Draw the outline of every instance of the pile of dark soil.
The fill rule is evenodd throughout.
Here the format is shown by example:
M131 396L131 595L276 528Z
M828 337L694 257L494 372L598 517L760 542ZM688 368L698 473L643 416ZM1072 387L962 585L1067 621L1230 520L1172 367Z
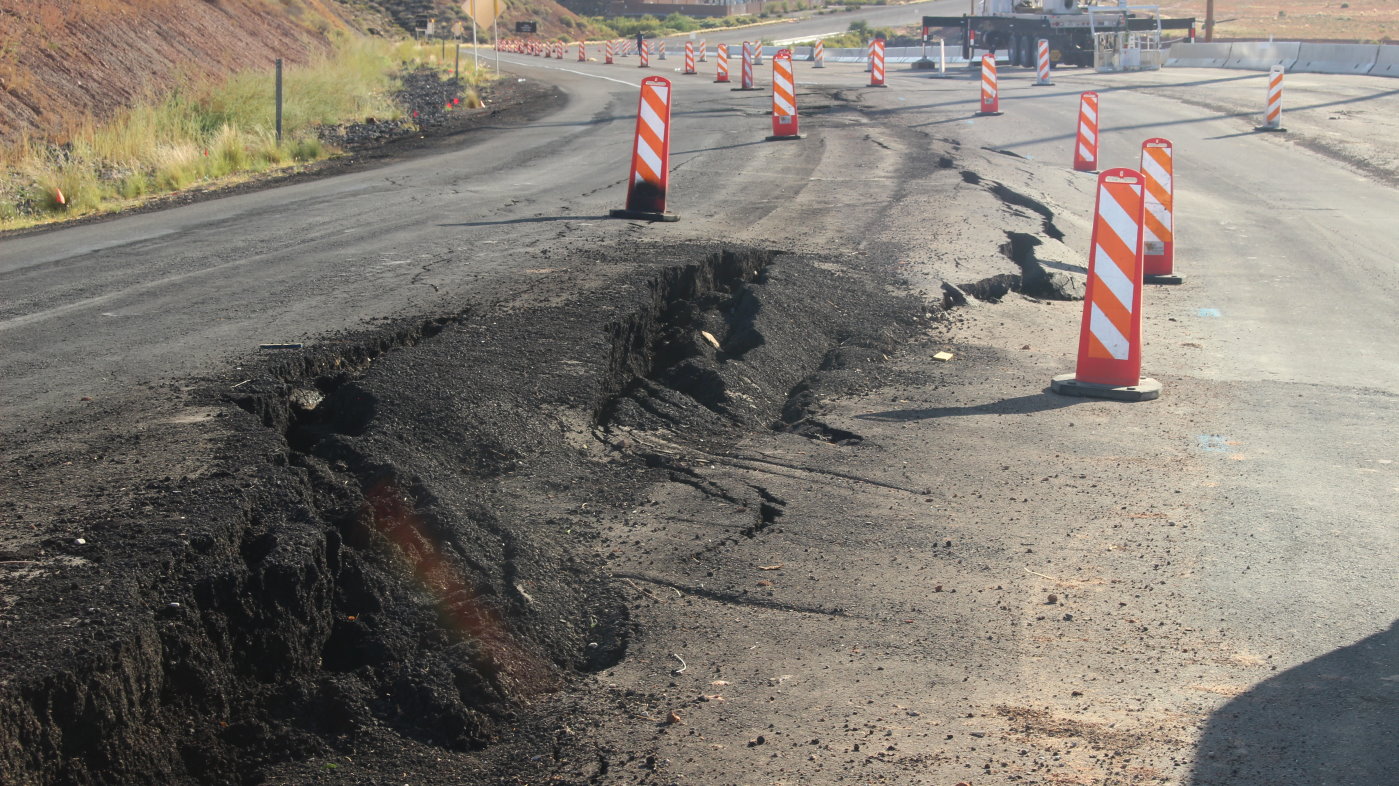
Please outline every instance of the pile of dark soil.
M190 394L188 409L212 414L199 437L180 443L123 432L139 413L109 412L103 426L126 445L121 489L79 457L51 451L23 461L28 495L62 500L36 540L9 548L0 578L0 623L8 639L0 660L0 780L7 783L262 782L372 782L412 770L414 783L488 782L528 768L518 754L555 738L564 721L529 710L536 700L626 656L628 611L594 544L605 513L632 505L639 489L661 478L688 483L684 467L628 443L636 429L664 429L717 445L754 429L812 427L801 403L810 375L851 362L875 362L924 316L920 304L889 296L877 280L769 252L680 247L644 251L662 267L587 293L563 274L549 284L562 306L475 308L323 341L313 349L245 365L230 378L206 381ZM172 451L212 450L201 473L155 477ZM5 516L37 519L35 503Z

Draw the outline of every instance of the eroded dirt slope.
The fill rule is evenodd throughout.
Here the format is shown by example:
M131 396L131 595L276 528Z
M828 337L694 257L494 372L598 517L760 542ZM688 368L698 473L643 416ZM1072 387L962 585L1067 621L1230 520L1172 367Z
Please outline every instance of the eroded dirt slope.
M101 119L149 93L159 94L194 77L224 74L255 67L271 68L276 58L300 63L325 46L332 31L353 29L365 16L334 0L47 0L0 0L0 144L11 145L26 137L62 142L67 134L92 118Z

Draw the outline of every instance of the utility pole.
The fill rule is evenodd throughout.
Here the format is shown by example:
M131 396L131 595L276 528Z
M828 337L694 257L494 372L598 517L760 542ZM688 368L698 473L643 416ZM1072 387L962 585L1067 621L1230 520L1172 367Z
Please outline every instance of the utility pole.
M1206 0L1206 16L1204 26L1204 41L1208 43L1213 40L1214 24L1214 9L1215 7L1214 0Z

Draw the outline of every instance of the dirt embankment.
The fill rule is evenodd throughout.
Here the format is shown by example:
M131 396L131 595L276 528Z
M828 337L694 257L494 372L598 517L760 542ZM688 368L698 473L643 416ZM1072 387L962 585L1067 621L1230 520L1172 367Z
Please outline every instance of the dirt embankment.
M4 543L0 619L7 643L0 665L0 779L7 783L240 782L328 777L352 758L359 773L444 772L442 783L481 782L491 767L469 753L511 734L520 707L584 672L611 665L624 655L630 633L626 608L594 545L605 511L634 505L637 491L658 479L701 483L652 446L631 443L628 426L681 429L717 443L769 425L825 440L839 438L804 416L802 382L822 369L876 361L924 316L920 303L886 295L879 281L760 251L668 247L634 252L661 265L579 296L578 273L544 274L534 305L495 304L326 341L306 354L255 365L172 398L153 394L142 412L109 413L84 436L32 433L21 437L16 492L2 513L34 537ZM744 500L755 533L781 515L781 504L756 487ZM452 766L420 767L444 756ZM115 427L113 417L144 427Z
M150 93L160 94L196 78L273 65L278 57L296 64L323 49L334 30L351 30L368 18L333 0L217 0L46 0L0 0L0 143L8 147L27 137L61 142L84 123L104 118Z

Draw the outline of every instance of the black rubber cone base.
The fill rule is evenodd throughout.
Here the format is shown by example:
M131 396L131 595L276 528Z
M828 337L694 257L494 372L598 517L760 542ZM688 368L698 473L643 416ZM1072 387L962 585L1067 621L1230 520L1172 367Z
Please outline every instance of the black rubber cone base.
M1254 132L1272 132L1285 133L1286 129L1282 127L1258 126L1254 128Z
M1143 283L1148 284L1173 285L1179 285L1184 283L1184 279L1181 274L1171 274L1147 275L1143 276Z
M731 91L757 91L763 89L755 86L756 87L739 87L731 88Z
M870 88L888 88L888 84L871 84L864 86Z
M774 141L797 140L805 139L807 135L803 133L802 134L790 135L771 135L766 137L766 141Z
M679 216L675 214L670 213L624 209L612 209L609 214L612 217L640 220L666 222L675 222L679 220Z
M1001 116L1003 113L999 111L993 112L985 112L983 111L975 113L977 117Z
M1073 374L1064 374L1052 378L1050 391L1063 395L1109 399L1131 402L1153 400L1159 397L1162 385L1157 380L1144 378L1134 386L1112 386L1078 381Z

